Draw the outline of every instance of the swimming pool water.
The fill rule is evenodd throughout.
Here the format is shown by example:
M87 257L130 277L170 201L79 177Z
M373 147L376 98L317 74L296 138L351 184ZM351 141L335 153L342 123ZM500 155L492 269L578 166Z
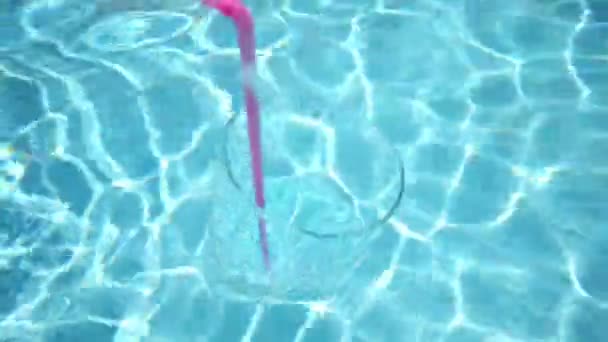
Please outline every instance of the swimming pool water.
M600 0L529 1L436 0L316 1L246 1L255 18L258 44L258 89L262 110L270 249L274 267L270 277L265 273L259 252L235 32L229 20L191 0L20 0L0 6L0 341L197 341L421 341L425 342L528 341L588 342L608 340L608 6Z

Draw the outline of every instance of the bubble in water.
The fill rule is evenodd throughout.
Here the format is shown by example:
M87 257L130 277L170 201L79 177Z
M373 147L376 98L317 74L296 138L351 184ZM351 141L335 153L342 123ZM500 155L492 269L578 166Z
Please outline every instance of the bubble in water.
M290 156L283 154L279 135L281 124L271 120L265 125L264 136L267 206L265 214L268 224L268 236L272 267L270 275L265 271L260 250L257 223L258 212L254 203L250 175L250 156L247 149L248 143L244 117L240 117L230 130L227 146L227 159L229 172L219 172L214 184L214 201L211 218L208 224L204 252L205 276L211 287L225 295L246 297L254 301L267 296L286 301L313 300L334 295L349 278L367 247L382 215L377 212L371 202L362 201L352 193L339 176L323 167L306 172L300 170L290 162ZM382 205L387 208L397 199L399 191L399 169L398 158L393 158L392 168L384 170L383 179L370 180L370 186L377 185L375 189L368 189L367 193L389 193ZM376 142L374 148L382 157L394 151L388 144ZM359 163L374 163L374 160L360 160Z

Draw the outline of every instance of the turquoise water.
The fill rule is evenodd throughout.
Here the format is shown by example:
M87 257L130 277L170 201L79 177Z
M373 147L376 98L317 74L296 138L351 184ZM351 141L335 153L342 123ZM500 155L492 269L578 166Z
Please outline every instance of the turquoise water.
M262 113L272 274L265 274L258 245L235 33L228 20L190 0L13 0L0 5L0 322L0 341L173 341L357 341L488 342L525 341L586 342L608 340L608 5L601 0L528 1L437 0L315 1L247 1L257 22L259 91Z

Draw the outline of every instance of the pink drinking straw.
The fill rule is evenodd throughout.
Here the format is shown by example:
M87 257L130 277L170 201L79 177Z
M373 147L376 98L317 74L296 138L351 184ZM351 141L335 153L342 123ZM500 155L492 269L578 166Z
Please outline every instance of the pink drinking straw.
M240 53L243 77L243 87L245 94L245 98L250 151L252 158L252 170L256 204L260 210L258 218L258 225L260 244L266 270L270 272L270 260L267 236L266 222L264 216L265 201L264 194L264 186L262 164L262 155L260 137L260 121L259 104L256 97L253 84L256 71L255 40L253 19L249 10L244 6L240 0L202 0L203 4L216 9L226 16L232 19L237 29L238 42Z

